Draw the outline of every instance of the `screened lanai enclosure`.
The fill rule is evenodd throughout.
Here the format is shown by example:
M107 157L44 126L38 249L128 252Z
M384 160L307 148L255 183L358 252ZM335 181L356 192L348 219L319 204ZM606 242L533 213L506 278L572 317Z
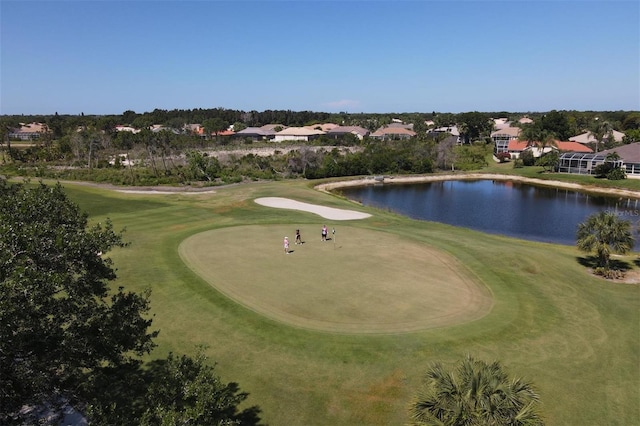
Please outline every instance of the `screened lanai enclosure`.
M586 153L569 152L561 154L559 159L558 168L558 172L564 173L593 174L597 166L604 163L606 159L606 155L599 153Z

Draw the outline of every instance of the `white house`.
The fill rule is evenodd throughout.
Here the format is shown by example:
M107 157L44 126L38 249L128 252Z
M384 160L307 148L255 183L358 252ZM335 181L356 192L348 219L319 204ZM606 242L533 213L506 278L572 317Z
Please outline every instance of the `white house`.
M276 133L273 140L276 142L291 141L309 141L317 138L321 135L325 134L325 132L317 130L304 127L290 127L280 131Z
M596 139L592 136L590 132L586 132L579 135L575 136L569 138L569 140L584 144L593 143L597 143ZM614 130L612 131L614 140L619 143L622 142L625 135L624 133Z

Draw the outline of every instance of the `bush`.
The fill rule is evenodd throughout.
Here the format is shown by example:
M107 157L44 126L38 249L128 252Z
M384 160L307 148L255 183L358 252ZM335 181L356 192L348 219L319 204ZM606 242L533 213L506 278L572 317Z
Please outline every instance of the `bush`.
M496 158L498 159L500 163L503 163L508 161L511 159L511 155L507 152L501 152L496 154Z
M607 268L603 267L598 267L593 270L594 275L603 276L601 277L608 279L620 279L624 278L625 274L624 272L620 270Z
M624 170L620 167L616 167L612 169L606 174L606 176L608 180L619 180L626 179L626 174Z
M535 158L533 152L530 150L526 150L521 153L519 157L522 161L523 166L533 166L535 163Z

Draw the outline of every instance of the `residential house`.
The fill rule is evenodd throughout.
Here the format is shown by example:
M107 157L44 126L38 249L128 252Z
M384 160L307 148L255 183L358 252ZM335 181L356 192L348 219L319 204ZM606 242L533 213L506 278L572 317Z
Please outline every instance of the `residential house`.
M509 118L495 118L493 119L494 123L494 128L497 129L501 129L510 127L510 123L508 119Z
M20 127L11 130L8 134L9 139L14 140L20 140L24 141L33 140L40 138L41 134L46 132L47 128L46 124L34 122L29 124L20 123Z
M236 137L258 141L259 140L272 140L277 132L259 127L248 127L240 131L236 132Z
M611 149L603 151L599 154L606 155L616 152L620 157L622 163L621 167L625 169L628 177L640 178L640 142L636 142Z
M491 133L490 137L491 137L494 143L494 153L497 154L503 152L508 152L509 144L510 140L517 140L521 131L521 129L517 127L504 127Z
M578 143L571 141L554 141L554 143L546 146L544 149L540 149L536 144L530 145L527 141L523 141L516 139L511 139L508 144L508 151L512 159L518 158L523 151L528 150L532 151L535 158L539 157L545 153L555 150L562 152L593 153L593 152L590 148Z
M374 139L386 140L395 139L408 139L417 135L413 130L411 130L402 126L386 126L388 127L383 127L370 134L370 137Z
M185 124L183 128L187 133L198 136L202 137L206 136L204 134L204 127L200 124L195 123L193 124Z
M559 156L558 172L563 173L588 174L593 174L597 166L604 163L607 157L601 153L565 152Z
M119 132L121 131L125 131L136 134L140 132L140 130L130 126L122 125L116 125L115 127L115 131Z
M325 134L325 132L317 130L304 127L290 127L280 131L276 133L273 140L276 142L289 141L303 141L307 142L317 138L321 135Z
M570 141L578 142L584 144L593 143L597 143L596 139L592 136L590 132L586 132L579 135L575 136L569 138ZM615 142L621 143L625 135L624 133L614 130L612 132Z
M456 137L457 142L456 143L461 145L463 141L460 135L460 133L456 125L452 125L454 126L447 126L431 129L427 133L439 135L437 134L448 134L452 136Z
M359 140L363 140L367 136L370 134L369 130L358 126L338 126L331 129L326 132L327 136L334 138L338 138L346 134L352 134L356 136Z

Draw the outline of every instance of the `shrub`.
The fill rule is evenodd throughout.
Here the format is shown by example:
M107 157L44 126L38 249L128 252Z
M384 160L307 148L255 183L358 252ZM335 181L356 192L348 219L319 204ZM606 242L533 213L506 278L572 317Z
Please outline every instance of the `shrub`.
M620 279L624 278L625 274L624 272L620 270L607 268L603 267L598 267L593 270L594 275L603 276L601 277L608 279Z
M535 158L533 152L530 150L526 150L521 153L519 158L521 159L524 166L533 166L535 163Z
M511 157L510 153L506 152L501 152L496 154L496 158L498 159L500 163L503 163L508 161L512 158Z
M616 167L612 169L606 174L607 179L610 180L621 180L626 178L626 174L624 170L620 167Z

